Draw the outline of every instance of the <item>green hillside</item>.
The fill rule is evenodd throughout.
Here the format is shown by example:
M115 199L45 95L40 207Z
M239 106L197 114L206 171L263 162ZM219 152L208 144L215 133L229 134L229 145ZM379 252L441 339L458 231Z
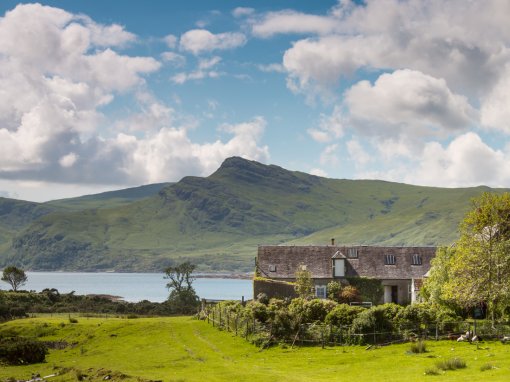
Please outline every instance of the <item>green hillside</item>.
M105 192L97 194L81 196L82 197L69 198L51 201L43 204L51 207L55 207L59 209L75 210L79 210L99 208L110 208L128 204L132 202L155 195L163 188L171 184L172 183L158 183L154 184L146 185L119 190Z
M295 244L327 244L333 236L338 243L421 245L449 244L455 239L458 222L469 207L470 199L489 189L484 187L460 189L422 187L374 180L334 180L286 170L277 166L269 166L239 158L228 158L216 172L207 178L187 177L164 188L153 196L115 207L51 213L36 220L15 237L11 246L2 257L4 263L16 263L30 269L47 270L114 270L121 271L160 270L176 261L190 259L198 264L201 271L252 270L257 244L275 244L287 242Z

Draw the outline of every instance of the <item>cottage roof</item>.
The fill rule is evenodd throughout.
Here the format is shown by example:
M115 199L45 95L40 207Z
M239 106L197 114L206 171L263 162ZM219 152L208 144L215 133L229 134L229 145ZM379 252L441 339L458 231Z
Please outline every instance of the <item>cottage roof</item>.
M345 259L345 276L359 276L383 279L404 279L421 278L430 270L430 260L435 256L435 247L392 247L370 246L260 246L258 250L257 265L263 276L276 279L293 279L300 265L305 265L314 279L333 279L333 259Z

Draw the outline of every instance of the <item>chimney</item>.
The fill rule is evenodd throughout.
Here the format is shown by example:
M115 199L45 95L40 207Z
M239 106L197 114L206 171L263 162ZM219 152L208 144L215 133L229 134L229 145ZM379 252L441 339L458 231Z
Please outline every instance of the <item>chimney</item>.
M331 241L331 245L334 246L335 244L335 238L332 238Z

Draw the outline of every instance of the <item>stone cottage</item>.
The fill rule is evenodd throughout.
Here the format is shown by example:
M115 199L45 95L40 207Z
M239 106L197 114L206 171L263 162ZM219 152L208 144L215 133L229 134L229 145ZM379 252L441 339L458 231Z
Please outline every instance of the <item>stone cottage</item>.
M298 270L304 268L310 271L315 287L316 296L322 298L327 297L327 284L331 281L340 281L359 277L363 277L380 280L384 290L383 298L379 303L392 302L402 304L415 302L425 274L429 271L431 259L435 256L436 247L394 247L372 246L343 246L335 245L333 240L332 245L320 246L259 246L256 262L258 276L254 280L254 297L262 292L271 297L282 297L294 295L293 286L287 282L295 282L295 275Z

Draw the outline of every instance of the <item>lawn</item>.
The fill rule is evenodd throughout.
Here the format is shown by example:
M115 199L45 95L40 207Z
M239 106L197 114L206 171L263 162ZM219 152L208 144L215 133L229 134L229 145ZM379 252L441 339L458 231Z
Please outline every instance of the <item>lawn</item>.
M33 336L45 341L64 341L70 345L63 350L51 350L45 363L26 366L0 366L0 381L10 378L29 379L34 372L44 376L61 373L49 381L67 381L76 380L84 375L93 380L102 380L107 375L116 380L206 381L361 381L438 381L507 381L510 377L510 345L503 345L498 342L487 342L476 345L445 341L439 342L427 341L428 352L420 354L409 354L410 344L402 344L370 349L359 346L321 348L317 347L291 348L278 347L262 350L229 333L219 331L204 322L185 317L124 319L118 318L89 318L76 316L78 323L70 323L68 316L57 316L26 319L13 321L0 325L0 335L16 335ZM438 375L425 375L425 370L433 367L438 361L447 360L454 357L462 358L468 364L465 369L443 372ZM481 367L489 364L495 367L482 372Z

